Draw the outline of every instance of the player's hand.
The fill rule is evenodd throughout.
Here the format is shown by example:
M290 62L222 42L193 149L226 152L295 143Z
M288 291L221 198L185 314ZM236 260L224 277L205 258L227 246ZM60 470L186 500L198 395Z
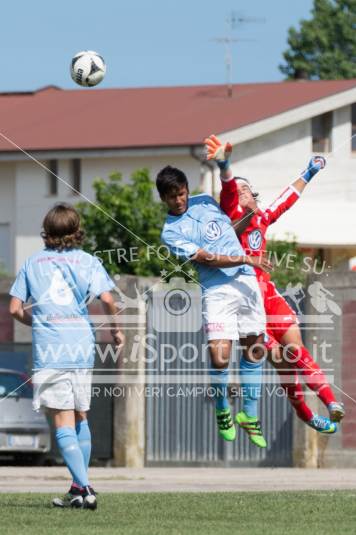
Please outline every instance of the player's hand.
M264 254L260 256L247 256L245 257L247 261L246 263L251 266L254 267L258 268L268 273L272 271L273 267L273 263L269 260L265 254Z
M315 174L325 167L326 163L326 161L324 157L320 156L313 156L309 162L307 169L302 172L301 175L302 180L306 183L309 183Z
M220 169L225 170L229 167L229 159L231 155L232 151L232 145L227 142L224 146L221 142L215 135L211 135L203 141L206 145L207 155L207 160L215 160Z
M112 338L113 336L114 343L117 347L121 349L124 346L125 342L125 336L123 332L119 329L112 329L111 332Z

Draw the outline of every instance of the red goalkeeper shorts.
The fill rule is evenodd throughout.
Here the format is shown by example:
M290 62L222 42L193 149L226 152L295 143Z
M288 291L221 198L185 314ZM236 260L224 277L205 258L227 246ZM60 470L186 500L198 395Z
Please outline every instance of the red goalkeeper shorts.
M298 319L294 311L291 307L278 291L276 288L274 283L270 281L264 281L262 291L264 299L264 304L267 320L266 331L269 339L266 345L270 348L280 343L282 337L293 324L298 324Z

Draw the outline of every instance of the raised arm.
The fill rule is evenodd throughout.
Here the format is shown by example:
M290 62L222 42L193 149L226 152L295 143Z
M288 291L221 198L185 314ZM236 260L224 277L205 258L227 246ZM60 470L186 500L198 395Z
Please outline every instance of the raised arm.
M204 140L207 152L207 160L215 160L220 170L220 175L222 188L220 194L220 207L230 218L237 236L241 236L249 225L251 220L256 211L250 208L243 209L239 204L239 197L237 185L230 167L230 157L232 153L232 145L227 142L224 146L214 134Z
M232 146L229 142L223 145L219 139L214 135L211 135L203 141L206 145L207 157L208 160L214 160L217 164L220 170L220 175L222 188L220 195L220 206L225 213L233 220L237 220L241 218L243 214L243 211L239 205L239 198L236 184L230 165L230 159L232 152Z
M271 224L278 220L280 216L293 206L300 197L306 186L308 184L315 174L325 167L326 163L325 159L321 156L313 156L309 162L308 166L294 182L284 190L280 196L268 207L265 213L269 220L269 224Z

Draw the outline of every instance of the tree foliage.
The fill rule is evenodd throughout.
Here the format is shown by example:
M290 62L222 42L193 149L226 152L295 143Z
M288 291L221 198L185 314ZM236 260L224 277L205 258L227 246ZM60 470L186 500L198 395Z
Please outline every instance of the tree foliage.
M165 217L165 211L161 202L155 199L153 194L154 184L151 180L147 169L139 169L132 174L130 183L124 183L121 174L117 172L111 174L106 182L101 177L94 181L95 200L94 204L83 202L77 205L85 231L84 249L91 254L95 254L101 259L108 272L112 275L118 273L132 274L142 276L159 275L162 268L163 263L158 254L160 246L160 235ZM166 253L162 249L161 258Z
M320 259L312 259L309 257L305 257L298 247L298 244L294 235L287 234L285 240L279 240L269 239L267 242L267 252L274 266L271 274L271 278L278 288L285 288L289 282L293 285L300 283L305 284L309 273L314 269L319 269L321 264Z
M285 51L283 55L286 63L279 66L281 72L285 74L288 79L302 78L311 79L345 79L356 78L356 0L314 0L311 20L301 20L299 29L291 27L288 33L288 41L289 49Z

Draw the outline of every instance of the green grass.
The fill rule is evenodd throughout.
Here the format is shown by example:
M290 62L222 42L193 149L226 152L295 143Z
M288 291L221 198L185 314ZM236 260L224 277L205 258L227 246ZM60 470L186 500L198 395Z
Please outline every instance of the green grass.
M51 495L45 494L0 494L0 535L48 535L52 533L63 535L115 535L119 534L132 535L179 535L183 534L220 535L230 534L247 535L285 535L294 534L317 535L356 534L356 491L337 491L333 492L278 492L244 493L185 493L99 494L99 508L95 512L87 510L55 509L50 505Z

